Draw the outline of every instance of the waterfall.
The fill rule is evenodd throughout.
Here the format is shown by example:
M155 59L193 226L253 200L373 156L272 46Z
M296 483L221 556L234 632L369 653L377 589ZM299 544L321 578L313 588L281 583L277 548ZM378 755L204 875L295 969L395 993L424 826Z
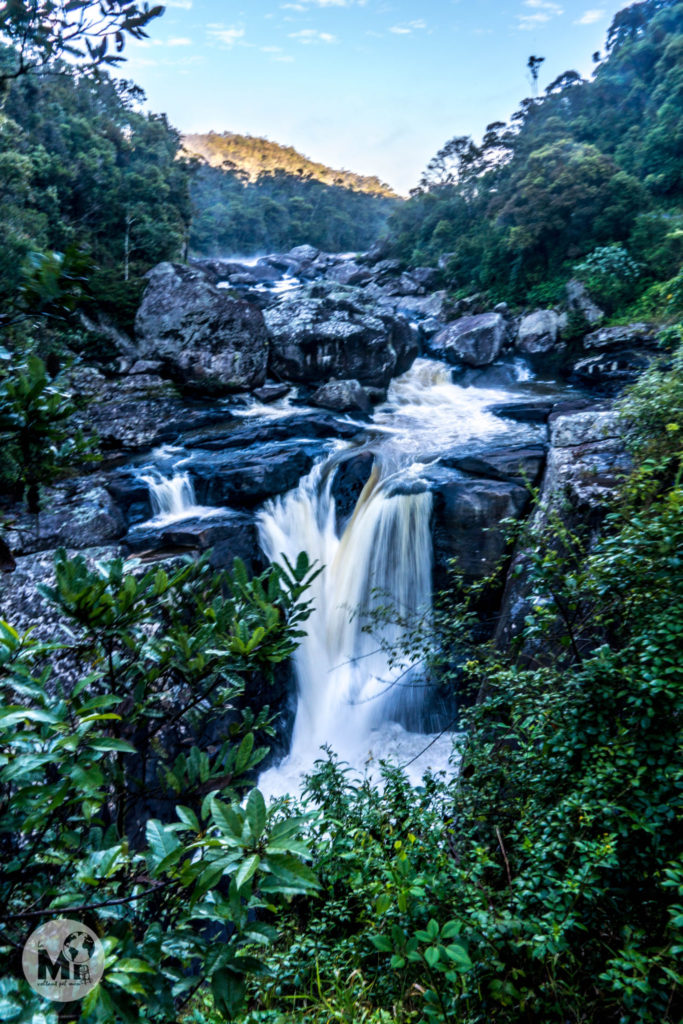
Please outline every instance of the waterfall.
M303 480L297 489L263 507L259 525L261 545L271 561L280 561L283 554L293 562L302 548L324 569L313 584L311 596L314 608L303 639L294 657L298 688L298 702L288 763L297 770L311 768L323 744L330 743L339 755L355 764L364 759L372 743L373 730L394 720L418 728L424 688L419 684L419 668L400 649L410 623L429 613L431 602L432 548L430 532L431 494L394 495L383 485L375 468L358 500L355 510L341 537L337 534L335 505L331 490L334 473L322 462ZM373 629L373 615L379 616Z
M159 525L193 517L202 517L219 513L220 509L197 505L193 483L188 472L173 472L173 476L165 476L156 468L153 473L141 475L140 479L148 486L153 515L153 522Z
M259 514L260 545L270 561L295 560L302 549L323 570L308 593L314 608L294 660L297 683L297 705L289 756L260 776L259 785L266 794L274 795L299 790L302 774L310 770L326 744L359 772L384 757L413 766L408 775L416 783L425 767L447 766L453 736L432 737L405 730L425 730L424 697L429 691L423 666L408 654L411 626L430 619L432 582L431 493L415 483L426 468L445 451L468 450L486 438L527 439L535 428L501 421L488 407L509 397L507 391L454 385L451 368L432 360L417 359L409 372L391 382L386 403L377 408L361 446L374 454L373 470L342 533L338 531L332 483L341 461L358 449L343 445L316 466L292 492L265 503ZM421 757L427 747L429 761Z

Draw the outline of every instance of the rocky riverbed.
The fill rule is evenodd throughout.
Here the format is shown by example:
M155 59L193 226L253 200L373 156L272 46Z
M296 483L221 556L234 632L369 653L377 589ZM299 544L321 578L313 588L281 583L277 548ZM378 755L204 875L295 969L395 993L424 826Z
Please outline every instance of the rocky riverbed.
M372 255L336 256L302 245L288 253L246 261L197 261L188 266L165 263L151 270L132 338L100 325L119 352L115 362L74 365L71 384L84 401L73 425L98 434L104 459L93 468L45 489L37 518L18 506L6 508L4 540L12 553L0 578L1 614L20 628L35 626L47 637L54 616L35 593L35 584L50 580L52 555L59 546L99 559L120 554L147 563L210 550L214 567L230 567L236 555L258 572L266 562L259 530L265 504L294 491L316 466L329 463L335 527L341 537L377 464L386 496L428 494L432 587L443 587L452 558L469 582L488 574L506 551L507 521L527 515L533 486L541 486L536 519L552 507L598 525L611 490L628 466L618 423L609 410L611 396L647 364L655 350L655 334L648 324L588 330L579 342L567 334L570 314L580 311L588 325L600 316L576 282L569 287L565 307L512 316L504 304L487 310L478 295L454 302L439 286L438 271L425 267L406 272L395 262ZM489 608L500 642L508 642L523 623L527 594L515 575Z

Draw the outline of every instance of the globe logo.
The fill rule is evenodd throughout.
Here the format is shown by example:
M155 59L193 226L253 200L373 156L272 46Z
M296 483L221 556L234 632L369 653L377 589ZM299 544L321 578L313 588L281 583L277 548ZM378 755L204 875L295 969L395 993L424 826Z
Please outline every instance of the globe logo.
M55 1001L70 1002L82 999L100 982L104 969L104 949L96 933L83 923L68 919L56 919L36 929L25 944L22 961L25 976L30 985L39 995Z

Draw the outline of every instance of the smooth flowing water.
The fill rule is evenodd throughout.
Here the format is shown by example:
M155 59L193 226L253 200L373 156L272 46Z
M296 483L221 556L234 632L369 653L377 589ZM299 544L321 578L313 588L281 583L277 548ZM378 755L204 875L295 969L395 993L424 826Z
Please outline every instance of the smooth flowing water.
M419 482L421 473L445 451L461 446L466 450L500 436L506 444L529 439L540 430L497 418L487 407L511 398L510 390L458 386L452 382L449 366L422 358L391 385L386 402L378 408L361 445L340 444L289 494L266 503L258 519L262 549L273 562L285 556L293 562L302 549L323 569L312 587L314 610L295 658L297 705L290 753L279 765L263 773L258 785L270 796L296 791L326 744L359 772L373 771L384 757L407 767L409 777L416 782L427 768L445 769L452 750L454 734L432 735L424 732L423 704L426 690L423 667L407 650L411 626L429 619L432 587L431 495ZM349 521L339 530L332 488L335 473L346 458L364 450L373 452L373 467ZM528 379L527 367L520 365L514 376Z

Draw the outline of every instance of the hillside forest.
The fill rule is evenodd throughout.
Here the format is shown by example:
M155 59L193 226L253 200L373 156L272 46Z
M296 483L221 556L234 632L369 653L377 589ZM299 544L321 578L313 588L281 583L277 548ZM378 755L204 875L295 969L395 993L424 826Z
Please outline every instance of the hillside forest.
M482 136L448 139L405 201L376 179L332 170L266 140L226 133L184 137L123 74L127 42L152 34L163 8L123 0L25 0L0 4L0 1013L7 1024L329 1024L678 1024L683 1018L683 743L683 1L641 0L616 14L589 80L559 67L552 84ZM300 792L267 803L257 785L260 770L280 756L291 709L291 661L303 641L321 566L307 554L269 565L216 561L209 536L198 558L176 550L114 548L150 497L133 472L160 445L172 449L180 435L224 460L236 491L259 495L261 463L230 463L237 449L264 440L270 467L286 448L300 477L312 466L314 445L352 438L371 414L355 408L352 425L315 410L315 436L293 453L280 419L244 417L257 391L288 393L289 377L270 375L279 317L204 275L214 259L268 252L311 273L301 304L371 321L412 345L406 318L373 305L387 280L409 283L418 302L439 298L438 333L475 314L515 324L539 310L563 325L559 347L534 355L538 375L566 383L590 333L633 340L635 372L580 396L578 438L543 455L579 451L578 482L544 505L528 476L514 485L527 491L527 518L504 518L501 561L475 581L452 563L427 617L405 626L389 659L409 658L456 712L457 744L449 771L427 773L416 787L391 760L381 765L381 785L359 780L332 750L323 751ZM175 280L255 325L264 365L250 384L201 390L175 351L175 364L139 346L142 298L160 278ZM54 916L80 919L102 940L102 978L83 998L61 1003L44 999L24 978L21 953L32 930ZM92 521L69 504L66 528L52 506L64 497L96 509L108 543L78 539ZM246 537L257 498L221 512ZM397 622L402 611L378 604L368 630ZM366 291L340 284L350 250ZM519 595L525 610L515 636L500 631ZM597 439L580 433L593 414L613 432ZM329 379L292 378L307 399ZM384 401L390 374L362 392ZM619 444L617 482L602 464ZM116 445L107 431L121 420L128 431ZM542 426L561 435L549 403Z

